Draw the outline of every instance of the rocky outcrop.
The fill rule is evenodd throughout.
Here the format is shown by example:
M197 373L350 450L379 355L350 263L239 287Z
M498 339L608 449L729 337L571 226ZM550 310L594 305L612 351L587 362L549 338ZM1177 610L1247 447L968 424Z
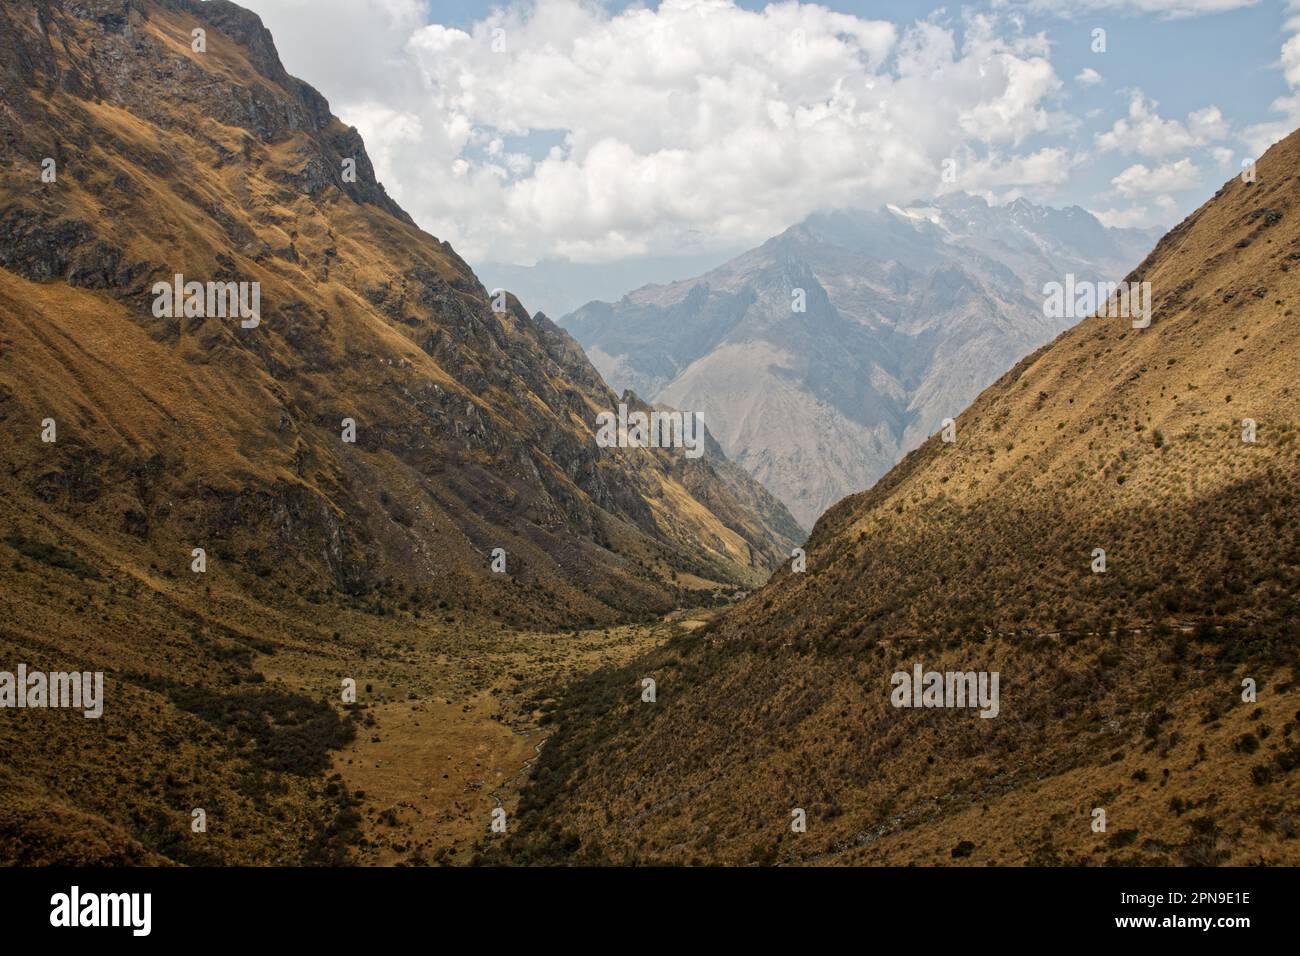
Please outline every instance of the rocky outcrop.
M61 437L47 444L27 429L9 470L14 491L85 524L151 548L174 549L176 541L202 541L252 577L278 579L288 588L358 597L391 581L419 590L431 604L457 599L476 612L529 623L613 618L671 609L680 597L671 570L691 571L723 588L756 583L778 564L789 545L779 512L754 513L742 486L705 461L684 472L666 451L597 447L594 418L617 400L570 336L511 297L499 314L478 279L451 247L419 231L378 184L359 135L333 117L320 94L286 73L257 15L222 0L81 1L26 0L0 12L0 80L8 109L0 112L0 137L10 144L0 202L0 316L15 352L0 351L6 415L30 423L56 419ZM205 309L156 310L153 285L185 281L257 284L261 310L255 328ZM512 589L499 586L486 559L497 546L510 553ZM88 316L105 335L88 345ZM205 30L203 50L190 44L194 30ZM655 557L630 563L619 549ZM356 435L341 439L345 419Z
M1046 322L1042 313L1041 284L1067 274L1113 280L1149 249L1156 237L1128 230L1108 230L1082 209L1050 210L1025 202L990 208L982 199L954 194L927 208L819 214L697 279L635 290L616 303L591 303L562 319L616 388L630 387L656 401L703 412L727 455L777 496L805 527L843 496L868 487L907 452L965 406L1006 367L1074 321Z

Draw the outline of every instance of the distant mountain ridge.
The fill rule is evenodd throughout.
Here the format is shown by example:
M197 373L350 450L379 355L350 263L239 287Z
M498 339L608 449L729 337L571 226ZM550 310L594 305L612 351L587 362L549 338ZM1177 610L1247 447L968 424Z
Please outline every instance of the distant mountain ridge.
M949 417L954 417L1007 366L1073 323L1042 316L1042 285L1071 273L1091 281L1117 280L1151 248L1156 233L1108 228L1082 208L1052 209L1021 200L994 207L981 198L958 193L921 205L816 214L764 244L695 279L638 289L614 303L592 302L558 321L575 336L609 383L676 407L702 411L727 455L777 495L805 527L844 495L866 488ZM796 290L802 290L806 311L793 310Z
M592 301L617 299L628 290L651 284L658 284L696 275L718 266L744 250L742 246L732 246L729 252L697 252L660 256L642 256L607 262L581 263L563 259L544 259L531 266L485 260L473 263L476 272L489 289L499 287L507 289L521 300L551 316L565 315Z
M867 491L846 498L821 517L806 544L807 567L781 569L764 588L708 626L575 686L553 717L561 728L543 753L508 848L512 861L666 865L1267 866L1300 862L1294 810L1300 790L1300 352L1300 130L1262 155L1254 181L1235 177L1158 243L1126 278L1150 284L1154 307L1149 327L1102 315L1084 319L1002 373L956 420L954 442L931 436ZM893 697L898 681L918 671L999 675L998 715L986 717L972 707L905 708ZM644 706L634 688L646 675L656 680L658 703ZM803 832L790 826L796 808L805 816Z

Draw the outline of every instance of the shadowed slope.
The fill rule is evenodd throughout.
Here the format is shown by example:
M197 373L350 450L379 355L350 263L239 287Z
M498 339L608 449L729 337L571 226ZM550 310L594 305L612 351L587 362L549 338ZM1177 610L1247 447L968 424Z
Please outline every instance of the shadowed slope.
M1235 179L1164 239L1130 277L1153 285L1154 322L1143 330L1120 318L1090 317L1014 367L958 417L955 444L932 437L867 492L847 498L820 519L809 541L807 573L784 572L710 630L685 637L630 667L580 683L558 715L563 729L544 754L511 858L742 862L922 863L1296 863L1300 775L1300 690L1295 683L1300 585L1300 324L1295 311L1300 290L1300 134L1293 134L1261 158L1255 184ZM999 671L1000 713L988 720L967 709L895 709L890 676L920 663L926 671ZM648 674L658 681L658 703L641 704L637 681ZM793 808L807 810L808 833L790 832ZM1258 686L1258 703L1242 701L1247 677ZM1105 834L1090 827L1097 808L1108 813ZM1106 551L1105 573L1092 572L1097 547ZM1248 418L1257 425L1255 442L1242 441Z

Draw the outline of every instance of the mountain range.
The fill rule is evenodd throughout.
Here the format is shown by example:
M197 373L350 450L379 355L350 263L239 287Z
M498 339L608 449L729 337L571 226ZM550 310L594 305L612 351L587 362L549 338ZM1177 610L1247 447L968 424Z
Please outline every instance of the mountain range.
M727 251L700 250L692 254L635 257L595 263L574 262L567 259L544 259L531 266L491 261L475 262L475 270L489 289L504 288L522 300L552 316L564 316L593 301L619 299L627 290L653 283L662 284L687 276L699 274L722 264L744 250L742 245L732 245Z
M698 280L647 289L569 317L574 335L511 295L494 295L449 245L421 231L377 182L363 142L310 86L287 74L260 19L227 0L15 0L0 9L0 864L85 865L522 864L1256 865L1300 860L1300 629L1300 321L1299 133L1293 133L1161 239L1104 228L1088 213L951 196L924 204L818 215ZM1152 319L1045 317L1041 287L1071 274L1149 284ZM600 419L631 413L704 412L702 445L685 448L602 441ZM13 674L102 676L96 709L13 705ZM974 699L899 691L933 675L970 675Z
M1010 365L1073 323L1075 318L1044 316L1043 285L1072 275L1083 281L1115 281L1155 244L1156 232L1107 228L1083 208L1051 209L1020 199L1001 207L964 193L952 193L924 205L817 214L699 278L640 288L615 302L591 302L558 321L575 336L606 380L617 389L631 388L648 399L702 412L726 454L782 500L805 528L840 498L864 489L969 402Z
M508 858L528 862L940 865L1264 865L1300 860L1300 682L1300 317L1300 132L1292 133L1259 159L1257 180L1235 179L1158 242L1127 279L1151 285L1151 324L1097 314L1010 366L956 418L952 442L932 435L869 489L840 501L819 519L808 542L806 571L791 563L741 606L621 668L607 668L578 683L552 715L559 728L542 754ZM919 708L898 694L919 674L962 674L999 689L997 707L976 708L942 692ZM654 704L637 694L645 678L657 684Z

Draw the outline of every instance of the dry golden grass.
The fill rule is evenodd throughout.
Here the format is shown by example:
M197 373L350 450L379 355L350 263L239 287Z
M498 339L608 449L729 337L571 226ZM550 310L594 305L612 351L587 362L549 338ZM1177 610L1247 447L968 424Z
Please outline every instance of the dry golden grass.
M581 681L556 711L560 725L524 798L522 826L499 858L516 862L911 863L1294 863L1300 859L1300 717L1296 670L1300 633L1300 324L1294 311L1300 294L1300 134L1293 134L1260 159L1258 183L1234 181L1165 238L1131 278L1153 283L1154 322L1140 331L1123 318L1088 318L1012 369L958 418L955 444L933 437L872 488L833 507L812 531L806 574L783 571L715 626L674 641L634 664ZM970 711L893 709L890 676L917 663L927 670L999 671L1002 713L986 721ZM657 677L660 702L641 705L633 683L640 673ZM1261 688L1258 706L1243 703L1241 681L1250 676ZM1108 809L1107 836L1092 832L1090 811ZM807 810L808 833L791 833L791 809ZM1245 417L1258 423L1257 442L1240 440ZM1096 547L1107 551L1106 573L1090 570Z
M481 770L485 787L511 778L523 737L500 722L525 720L505 705L507 667L553 675L588 655L617 657L640 645L623 631L588 640L575 631L643 619L758 584L792 543L754 507L756 489L733 489L703 460L685 472L671 453L596 448L594 416L617 401L570 338L514 301L498 316L471 270L449 246L420 231L375 182L364 146L311 89L285 74L258 20L235 6L132 0L125 22L76 5L0 7L0 504L0 668L105 670L108 702L99 722L56 712L6 713L0 728L0 861L259 863L395 862L444 850L463 859L490 796L449 792ZM155 318L152 285L173 277L261 283L261 326L247 331L230 317ZM395 841L376 816L405 799L438 823ZM342 707L339 681L349 675L388 697ZM427 757L453 754L456 772L430 778ZM208 810L208 833L190 833L192 808ZM190 50L190 29L207 28L207 53ZM57 157L57 182L40 181L44 157ZM207 573L190 572L194 547L207 550ZM341 441L342 418L356 419L357 443ZM491 572L490 553L506 550L506 574ZM45 418L57 421L58 442L40 440ZM356 159L357 182L343 181L342 160Z

